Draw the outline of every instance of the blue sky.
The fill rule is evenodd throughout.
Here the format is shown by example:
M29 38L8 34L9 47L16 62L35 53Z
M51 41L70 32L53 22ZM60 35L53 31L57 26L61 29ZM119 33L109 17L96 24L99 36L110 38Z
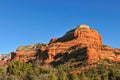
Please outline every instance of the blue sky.
M82 24L87 24L98 31L102 36L103 40L103 43L111 46L114 47L120 48L120 36L119 38L120 30L120 0L0 0L0 53L8 53L12 51L15 51L18 46L23 45L27 45L41 42L46 43L48 43L50 39L55 37L59 37L63 35L69 30L75 28L77 25Z

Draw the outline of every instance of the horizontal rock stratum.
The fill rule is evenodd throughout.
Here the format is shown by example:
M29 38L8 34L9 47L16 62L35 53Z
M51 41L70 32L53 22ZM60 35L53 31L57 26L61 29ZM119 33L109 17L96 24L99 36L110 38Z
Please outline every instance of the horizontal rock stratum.
M78 26L78 27L67 32L63 37L59 38L55 38L51 39L50 43L46 49L42 50L40 49L42 53L45 57L45 54L47 57L48 58L44 60L45 59L43 59L44 61L45 63L49 63L53 61L54 61L54 56L58 54L58 53L62 53L69 48L73 46L79 46L79 48L82 48L84 46L91 46L96 48L98 50L93 50L89 48L86 49L88 50L87 53L89 50L88 57L90 61L91 57L93 59L95 56L95 59L98 59L98 52L100 52L100 49L99 49L102 44L102 40L101 36L97 31L90 28L86 25L82 25ZM90 57L92 56L89 54L93 53L92 55L94 56ZM42 55L41 58L43 58L44 58Z
M81 25L80 25L74 29L73 29L69 31L63 36L59 38L54 38L50 40L49 44L45 45L38 45L36 50L36 46L31 46L27 47L29 49L25 49L26 47L22 47L18 49L17 50L17 51L12 53L12 60L20 60L26 62L33 60L38 60L43 64L50 64L54 63L63 62L69 59L69 57L73 57L76 58L77 61L84 60L89 64L99 61L101 59L106 59L108 60L120 62L120 49L110 48L112 47L107 46L102 44L102 38L100 34L95 30L91 28L87 25L83 25L85 24ZM79 57L76 55L80 55L84 57Z

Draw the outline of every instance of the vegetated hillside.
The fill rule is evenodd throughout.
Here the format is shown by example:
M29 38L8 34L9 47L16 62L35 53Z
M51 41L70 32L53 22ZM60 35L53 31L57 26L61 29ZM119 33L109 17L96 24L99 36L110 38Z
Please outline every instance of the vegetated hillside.
M10 63L6 71L4 68L0 68L0 79L2 80L6 79L4 80L120 80L120 64L115 62L113 62L106 60L101 60L93 64L88 64L84 61L80 61L82 62L78 65L71 66L67 66L74 61L75 61L75 60L74 56L73 58L66 62L62 64L55 66L50 65L46 66L43 66L37 63L35 64L22 62L18 61L14 61Z
M17 49L16 52L12 52L11 54L11 58L9 62L7 62L7 67L6 69L3 67L0 68L0 78L2 80L33 80L120 80L120 53L120 49L113 48L109 46L105 45L102 44L102 38L100 34L95 30L86 25L81 25L76 28L69 31L63 36L59 38L54 38L50 40L49 44L37 44L26 46L22 46Z

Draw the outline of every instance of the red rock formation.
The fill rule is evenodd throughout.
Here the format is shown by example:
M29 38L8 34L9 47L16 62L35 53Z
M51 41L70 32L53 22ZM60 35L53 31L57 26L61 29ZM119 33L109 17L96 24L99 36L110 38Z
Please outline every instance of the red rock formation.
M58 54L58 53L62 53L63 52L67 49L73 46L78 45L83 46L81 45L90 46L95 46L96 48L101 46L102 44L102 39L99 33L96 31L87 27L83 27L85 28L81 27L84 25L80 26L67 32L63 37L56 39L56 38L51 40L50 43L46 49L47 53L47 59L44 60L45 63L49 63L53 61L54 61L54 56ZM97 60L99 59L98 52L97 50L88 48L88 56L89 62L95 60L95 59ZM85 24L84 26L86 26Z
M57 38L54 38L50 40L50 43L56 42L57 40Z
M36 57L37 51L22 51L24 52L20 51L16 51L18 52L13 52L11 53L12 57L12 60L19 60L24 62L28 62L28 61L36 59Z
M90 64L98 61L99 60L99 56L101 52L100 48L99 47L93 48L95 47L88 47L87 50L87 54L88 60L86 61Z
M103 59L110 60L111 61L120 62L120 50L119 49L115 49L108 46L102 46L102 49L100 54L100 58Z
M52 62L55 62L60 60L64 60L65 57L60 57L56 59L54 58L58 55L66 55L67 58L68 54L70 56L74 54L76 55L80 54L81 55L86 54L83 56L87 56L84 58L86 59L88 64L90 64L96 62L100 59L106 59L108 60L120 62L120 49L116 49L103 45L102 44L102 39L101 35L95 30L88 27L90 26L85 25L81 25L76 28L69 31L62 37L59 38L55 38L51 39L49 44L45 46L46 45L43 45L39 46L39 52L40 50L39 57L40 62L45 63L43 64L48 64ZM33 44L32 46L24 47L17 49L17 51L12 53L12 59L15 60L20 60L26 62L32 60L34 60L36 57L37 51ZM71 51L68 50L71 48L76 48ZM35 48L34 51L30 50L33 48ZM75 58L79 60L77 56ZM81 49L85 47L87 48L83 49ZM24 48L24 51L20 51L23 50ZM27 48L29 49L26 49Z
M37 44L30 45L26 46L21 46L16 49L16 52L12 52L11 55L11 60L19 60L25 62L26 62L36 59L36 55L38 54L39 50L38 51L39 47L42 51L46 50L44 48L46 47L44 47L46 44L37 43Z

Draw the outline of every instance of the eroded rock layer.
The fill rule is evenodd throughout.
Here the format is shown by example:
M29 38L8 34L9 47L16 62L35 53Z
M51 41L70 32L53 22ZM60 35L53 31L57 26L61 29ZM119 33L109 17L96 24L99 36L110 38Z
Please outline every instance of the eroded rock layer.
M54 61L54 56L60 53L62 53L66 50L73 46L79 46L81 48L82 46L86 46L89 47L85 50L87 50L88 62L92 61L92 62L99 59L99 53L101 52L100 47L102 44L102 40L101 36L97 31L92 29L85 25L80 25L82 26L78 26L78 27L67 32L63 37L59 38L55 38L51 39L51 40L48 46L44 51L42 50L40 51L44 52L42 54L48 58L41 57L43 56L40 57L43 58L43 62L45 63L49 63L53 61Z
M12 58L12 60L20 60L26 62L37 59L38 60L43 64L53 64L62 63L69 60L69 58L73 58L73 56L76 60L77 61L82 61L84 60L89 64L96 62L101 59L107 59L107 60L120 62L120 49L110 48L112 47L107 46L102 44L102 38L100 34L95 30L90 28L89 26L85 25L79 25L78 27L69 31L63 36L59 38L55 38L51 39L48 45L39 45L23 46L18 48L16 52L14 52L11 54Z

